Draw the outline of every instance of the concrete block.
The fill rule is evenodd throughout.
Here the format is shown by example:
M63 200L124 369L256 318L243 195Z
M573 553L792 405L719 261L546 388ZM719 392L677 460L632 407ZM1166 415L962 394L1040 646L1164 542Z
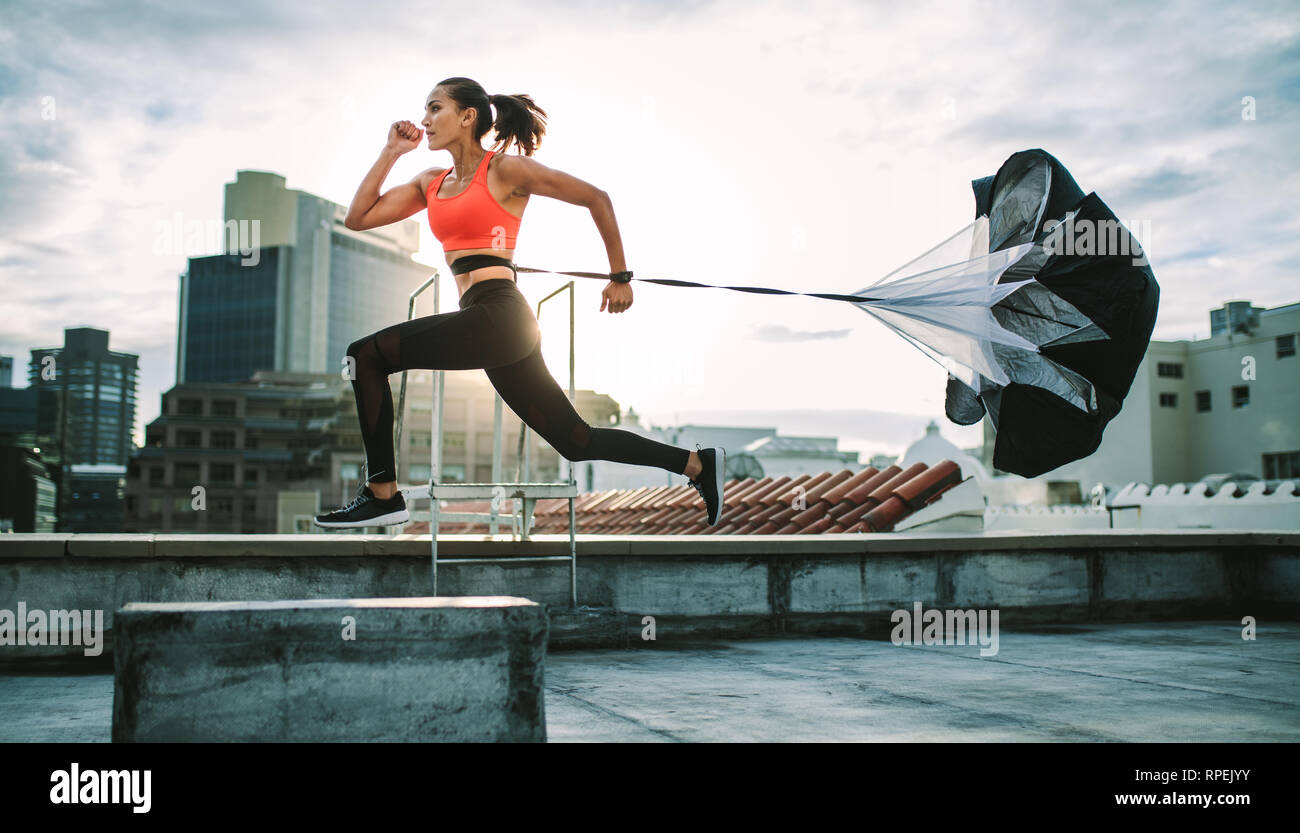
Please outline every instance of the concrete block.
M437 597L234 602L130 603L115 616L115 667L112 741L119 742L182 741L545 741L543 678L548 625L545 608L529 600L510 596Z

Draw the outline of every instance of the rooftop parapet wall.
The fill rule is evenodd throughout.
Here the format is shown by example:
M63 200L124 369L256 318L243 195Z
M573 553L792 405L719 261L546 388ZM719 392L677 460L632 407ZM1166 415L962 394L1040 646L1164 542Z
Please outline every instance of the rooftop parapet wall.
M1182 618L1296 618L1300 610L1300 532L1095 530L1063 533L802 535L581 536L578 541L578 611L569 611L567 562L524 560L567 552L567 536L543 536L530 542L488 541L477 535L440 538L439 586L444 595L521 595L550 606L554 647L642 645L643 616L655 616L658 647L687 636L740 637L792 633L888 635L891 613L919 601L928 607L999 609L1002 627L1095 621L1137 621ZM13 535L0 535L0 610L102 610L110 646L114 612L128 603L424 596L431 590L429 540L422 536L299 535ZM0 661L48 656L82 656L66 639L61 645L0 644Z
M1147 486L1141 483L1130 483L1120 490L1110 503L1115 527L1226 528L1252 528L1300 530L1300 486L1294 481L1286 480L1279 482L1254 481L1248 484L1226 482L1215 491L1204 483Z

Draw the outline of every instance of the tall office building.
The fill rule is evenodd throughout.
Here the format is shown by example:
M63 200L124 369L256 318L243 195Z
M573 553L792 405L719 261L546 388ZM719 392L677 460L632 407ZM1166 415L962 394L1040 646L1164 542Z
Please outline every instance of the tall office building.
M135 416L138 355L109 350L109 331L87 327L65 328L64 347L32 350L28 385L37 392L36 436L40 439L46 461L53 463L58 483L58 532L120 532L124 516L125 477Z
M48 438L37 438L37 418L40 391L33 388L12 389L7 383L0 386L0 532L55 532L57 519L56 506L57 491L54 478L42 456L41 444Z
M247 381L259 370L308 373L341 373L348 344L360 337L406 319L409 296L433 270L410 259L418 247L418 222L410 220L359 233L343 226L347 208L306 192L286 188L284 177L271 173L243 170L225 188L226 254L189 259L188 271L180 276L177 383ZM428 300L422 301L421 315L432 311Z

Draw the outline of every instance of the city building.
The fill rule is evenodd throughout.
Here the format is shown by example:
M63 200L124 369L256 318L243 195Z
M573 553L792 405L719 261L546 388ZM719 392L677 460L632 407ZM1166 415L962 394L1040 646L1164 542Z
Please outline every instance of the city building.
M341 372L348 345L363 336L407 319L409 295L433 273L431 268L410 259L418 248L418 222L409 220L362 232L345 228L346 207L305 192L286 188L284 177L268 172L241 170L225 188L225 254L190 258L187 271L180 276L177 382L243 382L260 370L324 374ZM432 297L422 297L416 314L432 313ZM237 241L258 245L237 249Z
M56 531L57 523L56 505L57 493L54 477L40 455L40 449L0 440L0 533L15 532L30 532L51 533Z
M32 388L11 388L12 374L0 370L0 441L0 532L54 532L57 525L57 491L53 474L42 457L41 441L37 437L37 423L39 391ZM11 357L0 357L0 368L12 370Z
M722 447L727 450L727 476L736 478L795 477L845 468L855 471L863 469L858 453L838 450L836 437L780 435L775 427L724 426L687 424L655 427L643 425L635 409L630 408L614 426L668 444L687 449ZM685 482L680 475L653 468L602 461L585 461L578 464L579 475L577 481L580 489L587 492L679 484Z
M127 473L127 531L239 533L318 532L310 516L353 499L364 475L365 457L351 385L339 375L260 371L244 383L181 383L164 394L160 416L146 426L146 441ZM443 390L443 435L440 482L492 482L496 393L481 371L445 372ZM401 435L395 439L401 485L425 483L431 477L433 371L409 371ZM524 473L519 457L521 421L504 402L501 406L500 480L558 481L561 477L560 455L534 431L527 432L529 471ZM576 391L577 410L591 425L606 423L619 408L606 396L589 391ZM400 398L400 374L391 379L395 409Z
M1162 484L1190 484L1214 474L1234 474L1272 481L1300 477L1300 358L1296 355L1300 336L1300 302L1270 309L1256 308L1247 301L1235 301L1211 312L1211 337L1197 340L1152 341L1119 416L1106 428L1101 446L1094 454L1029 481L1016 477L1018 498L1004 502L1080 502L1096 483L1104 483L1112 493L1129 483ZM993 432L985 420L985 455L991 454ZM1074 494L1074 500L1045 500L1048 489L1057 495Z
M126 465L131 453L135 414L138 355L109 350L109 331L88 327L65 328L63 347L32 350L29 368L29 389L35 392L36 417L33 440L53 477L57 490L57 532L122 532Z

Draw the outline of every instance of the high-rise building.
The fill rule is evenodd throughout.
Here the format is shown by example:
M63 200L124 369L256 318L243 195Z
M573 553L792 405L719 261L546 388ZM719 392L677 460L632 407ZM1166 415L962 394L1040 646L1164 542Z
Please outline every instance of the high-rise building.
M30 388L37 392L36 436L46 463L52 463L58 486L58 532L120 532L124 516L125 476L135 417L138 355L109 350L109 331L88 327L65 328L64 347L32 350L28 374Z
M412 219L362 232L345 228L346 207L305 192L286 188L284 177L272 173L243 170L225 188L226 254L189 258L188 271L180 276L177 382L244 382L260 370L307 373L340 373L348 345L364 335L406 320L409 295L431 274L431 268L410 259L418 247L418 223Z
M42 450L36 434L39 397L40 391L32 388L17 389L0 385L0 532L54 532L56 528L56 487L52 474L42 458Z

